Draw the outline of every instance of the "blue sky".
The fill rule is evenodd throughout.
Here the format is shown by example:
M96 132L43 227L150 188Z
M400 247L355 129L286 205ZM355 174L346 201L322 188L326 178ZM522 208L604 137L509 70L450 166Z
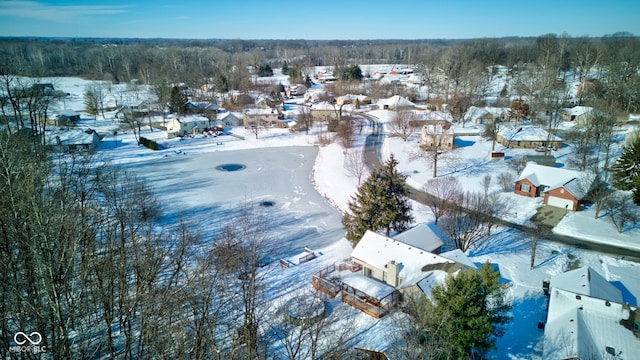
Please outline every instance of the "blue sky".
M424 0L398 1L278 0L274 1L256 0L171 1L157 0L120 0L14 1L0 0L0 36L101 37L266 39L422 39L445 38L451 39L516 36L537 36L549 33L561 34L565 32L571 36L600 36L622 31L640 35L640 0L580 1L564 0L513 1L501 0Z

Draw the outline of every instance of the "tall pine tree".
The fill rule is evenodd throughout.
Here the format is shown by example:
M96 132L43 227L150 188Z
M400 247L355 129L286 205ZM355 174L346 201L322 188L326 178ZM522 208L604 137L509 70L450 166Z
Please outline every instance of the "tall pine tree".
M640 136L636 136L632 142L625 146L623 154L618 159L613 167L613 175L614 185L621 190L633 190L634 202L638 205L640 205Z
M350 198L348 211L344 216L342 222L347 231L346 238L355 245L367 230L379 232L383 231L387 236L392 230L401 232L407 229L412 221L411 208L408 198L408 190L406 184L406 177L397 171L398 161L392 156L382 168L374 170L359 188L355 197Z

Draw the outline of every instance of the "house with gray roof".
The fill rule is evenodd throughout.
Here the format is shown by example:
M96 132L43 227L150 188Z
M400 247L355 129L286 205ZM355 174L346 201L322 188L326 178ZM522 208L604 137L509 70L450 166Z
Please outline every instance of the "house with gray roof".
M544 327L543 360L572 359L584 359L605 360L610 359L625 360L636 359L640 351L640 320L637 307L624 303L621 292L594 269L586 267L566 272L551 278L547 319Z

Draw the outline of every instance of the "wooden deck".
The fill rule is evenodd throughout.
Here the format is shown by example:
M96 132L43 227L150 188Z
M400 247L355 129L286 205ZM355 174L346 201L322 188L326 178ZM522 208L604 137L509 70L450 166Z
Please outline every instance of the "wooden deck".
M375 318L380 318L387 314L390 310L396 306L399 300L399 292L395 291L388 295L382 299L377 299L356 288L347 285L336 279L330 281L329 276L332 272L348 270L352 272L360 271L361 267L357 264L344 263L333 264L323 269L312 275L312 285L315 289L332 297L341 294L341 300L346 303Z

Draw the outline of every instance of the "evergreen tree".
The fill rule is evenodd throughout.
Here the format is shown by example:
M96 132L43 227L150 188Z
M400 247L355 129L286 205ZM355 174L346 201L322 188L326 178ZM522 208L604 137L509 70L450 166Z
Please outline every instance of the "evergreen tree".
M186 112L186 105L188 101L187 97L184 93L178 86L174 86L171 91L170 100L170 108L171 112L177 113L179 115L184 115Z
M90 115L94 116L94 120L97 116L100 110L99 107L99 100L95 93L89 90L87 90L84 95L84 103L86 108L86 112Z
M355 245L367 230L378 231L384 231L387 236L392 230L401 232L407 229L413 220L411 213L411 207L407 197L408 191L406 184L406 177L397 171L398 161L392 156L382 168L374 170L359 188L355 197L350 198L348 211L344 216L342 222L347 231L346 238Z
M270 65L268 64L264 64L266 65L260 65L258 69L258 76L263 77L269 77L273 76L273 71Z
M477 271L473 269L466 269L454 276L449 276L443 285L436 285L432 290L432 301L429 310L433 315L425 325L425 333L437 332L440 339L447 339L442 345L442 351L447 354L447 358L458 359L470 358L474 352L482 355L495 348L496 340L505 333L502 326L510 321L509 312L512 306L505 300L507 288L500 285L500 274L487 262L480 267Z
M625 146L623 154L618 159L613 167L613 180L616 187L622 190L633 190L636 192L640 191L639 186L640 188L640 136L636 136L634 140L629 144Z
M341 80L350 81L360 81L362 80L364 76L363 77L362 71L359 65L355 64L344 68L340 69L339 73L340 77Z

